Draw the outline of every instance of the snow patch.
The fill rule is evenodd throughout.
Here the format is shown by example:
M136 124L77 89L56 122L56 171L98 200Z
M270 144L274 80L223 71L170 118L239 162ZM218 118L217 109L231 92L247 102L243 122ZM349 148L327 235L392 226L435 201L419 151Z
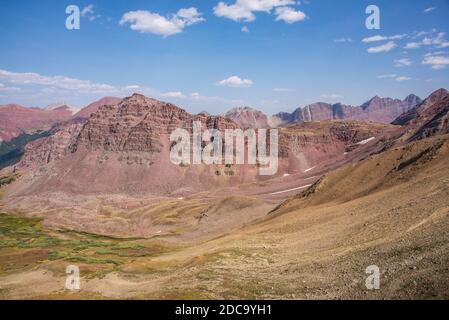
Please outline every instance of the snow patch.
M316 166L315 166L313 167L312 167L308 169L304 170L304 173L312 171L315 167L316 169Z
M298 190L307 188L311 186L312 186L312 184L308 184L310 185L307 185L295 188L282 191L271 193L270 194L270 195L274 195L290 192Z
M376 139L375 137L372 137L361 141L356 144L360 145L364 145Z

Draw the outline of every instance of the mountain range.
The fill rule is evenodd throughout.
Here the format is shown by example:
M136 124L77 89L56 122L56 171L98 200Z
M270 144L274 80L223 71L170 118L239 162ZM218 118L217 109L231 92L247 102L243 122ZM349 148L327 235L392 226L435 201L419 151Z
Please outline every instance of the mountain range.
M279 168L277 175L269 177L257 176L257 165L175 165L168 160L172 144L168 136L174 129L183 128L192 133L192 120L201 122L202 130L251 127L263 126L262 115L254 117L250 108L235 109L228 117L189 113L176 105L135 94L116 103L98 105L88 118L73 117L52 127L51 131L24 146L24 154L18 163L0 170L1 208L6 214L0 214L1 239L0 257L2 297L37 298L62 294L66 264L77 263L88 276L83 275L81 297L100 296L104 298L166 297L183 298L187 293L204 298L346 299L443 298L448 298L447 266L449 262L447 252L449 181L449 91L441 89L399 115L391 124L349 119L326 119L321 121L289 123L278 128ZM366 291L366 268L375 264L382 269L382 290ZM376 98L359 108L374 110L388 105Z
M346 105L340 103L334 104L319 102L299 108L291 113L283 112L270 116L250 107L235 108L222 115L232 120L244 128L254 127L252 128L274 127L302 122L314 122L328 120L358 120L385 123L390 123L400 115L411 109L422 101L418 96L411 94L403 100L388 98L375 97L358 107ZM66 105L56 105L42 109L34 107L30 108L13 104L0 106L0 141L9 141L25 132L33 132L39 130L49 130L53 125L63 122L76 120L85 121L102 105L114 105L119 103L122 99L114 97L106 97L92 103L76 112Z
M360 106L355 106L345 105L341 103L332 104L321 102L314 103L297 109L291 113L281 112L272 116L268 116L260 111L247 107L233 109L224 115L245 127L274 127L302 122L316 122L330 120L355 120L376 122L383 123L390 123L402 114L408 111L423 101L416 95L411 94L403 100L388 98L383 98L376 96Z

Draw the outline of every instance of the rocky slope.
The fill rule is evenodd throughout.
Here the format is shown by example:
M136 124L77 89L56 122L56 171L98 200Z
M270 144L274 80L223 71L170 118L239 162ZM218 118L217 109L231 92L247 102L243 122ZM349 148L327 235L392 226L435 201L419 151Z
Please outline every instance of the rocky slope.
M229 111L223 116L232 120L238 124L243 128L265 128L269 127L269 120L267 116L262 112L249 107L243 107L239 108L236 108Z
M121 98L113 97L105 97L101 99L96 101L81 109L81 110L74 114L73 118L76 119L87 119L89 118L91 114L95 113L99 108L100 107L104 105L114 105L118 104L121 100Z
M363 153L367 148L369 150L374 145L386 140L398 129L394 126L375 123L368 123L356 121L322 121L320 122L307 122L280 128L279 141L279 153L281 170L290 173L301 171L307 172L310 168L332 166L339 162L345 162L350 161L353 154Z
M292 113L280 113L273 116L272 123L281 124L288 124L300 122L313 122L329 120L356 120L377 122L384 123L390 123L403 113L408 111L421 102L420 98L414 95L410 95L403 100L387 98L381 98L376 96L362 105L357 107L346 105L339 103L335 104L331 104L319 102L297 109Z
M404 135L404 139L408 139L410 141L421 139L432 136L449 133L449 92L445 89L438 89L423 102L397 118L393 123L395 124L404 126L406 131Z
M171 163L170 158L171 144L169 140L170 133L178 128L192 129L193 120L203 122L203 131L207 128L222 130L239 127L234 122L222 117L201 115L192 115L170 103L165 103L136 94L131 97L125 98L120 104L113 106L102 105L85 124L69 124L52 136L29 145L27 151L19 167L29 170L31 174L24 186L27 192L41 191L67 191L79 193L145 193L170 194L193 189L203 189L223 183L241 183L256 174L246 175L248 171L256 172L258 168L244 168L231 174L222 166L178 166Z
M69 107L65 106L61 106L51 110L47 110L35 108L29 108L19 105L12 104L8 105L0 106L0 139L4 141L9 141L14 138L25 132L30 133L37 130L48 130L56 123L66 121L72 117L72 113Z
M188 165L178 166L171 163L170 152L172 144L169 140L169 134L178 128L184 128L191 132L193 121L201 121L203 131L207 128L220 130L240 128L238 124L227 118L219 116L209 116L204 114L192 115L177 106L135 94L122 100L118 105L101 106L89 119L86 123L75 123L67 124L51 136L29 144L18 168L30 172L29 180L24 183L18 194L52 191L64 191L78 193L146 193L165 195L174 195L220 187L237 185L272 178L259 176L257 165ZM356 152L366 147L361 141L372 138L377 141L393 130L393 126L355 122L336 122L329 121L320 123L304 123L279 130L279 168L276 176L281 176L286 173L303 172L319 163L331 166L338 161L347 161L347 153Z

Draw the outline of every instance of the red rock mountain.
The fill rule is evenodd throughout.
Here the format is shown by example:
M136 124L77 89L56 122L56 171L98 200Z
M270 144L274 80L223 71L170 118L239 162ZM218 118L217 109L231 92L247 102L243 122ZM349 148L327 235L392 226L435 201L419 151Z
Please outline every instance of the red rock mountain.
M115 105L119 103L122 99L121 98L113 97L105 97L101 99L90 104L74 114L74 118L89 119L90 115L94 113L98 110L100 106L107 105Z
M68 122L82 122L88 119L93 112L97 111L100 106L105 105L114 105L119 103L122 99L111 97L106 97L92 103L78 112L73 116L71 108L65 105L55 105L44 109L36 108L30 108L18 105L12 104L0 106L0 141L9 141L18 136L24 132L31 133L38 130L47 131L56 125Z
M414 95L410 95L403 100L387 98L381 98L376 96L359 107L350 106L339 103L335 104L331 104L320 102L296 109L293 113L280 113L273 116L272 123L283 124L288 124L300 122L313 122L329 120L354 120L369 121L383 123L390 123L403 113L411 109L421 102L420 98Z
M178 166L171 163L170 158L171 143L169 139L170 133L179 127L191 130L193 121L202 121L203 129L212 128L222 130L239 127L233 121L220 116L192 115L170 103L165 103L136 94L131 97L126 98L117 105L102 105L85 124L74 124L64 127L52 136L33 142L27 146L25 155L18 167L33 171L36 167L39 175L33 175L32 183L26 187L29 192L40 190L58 190L84 193L111 192L146 193L164 194L180 193L190 189L202 189L223 183L241 183L247 179L242 168L241 174L227 174L231 169L224 166ZM247 169L256 172L257 168Z
M239 108L235 108L227 112L227 113L223 116L232 120L244 128L265 128L269 127L269 120L267 116L262 112L249 107L241 107Z
M416 140L426 138L431 136L449 133L449 92L445 89L439 89L433 93L423 102L397 118L393 123L394 124L404 126L406 131L404 136L409 140Z
M68 106L61 106L51 110L47 110L35 108L29 108L13 104L0 106L0 139L4 141L9 141L24 132L31 132L37 130L49 130L55 123L69 120L73 116Z
M186 165L178 166L171 163L170 158L171 143L169 139L170 132L178 128L192 129L192 121L201 121L203 129L214 128L223 131L228 128L234 129L240 127L233 121L222 116L193 115L174 105L136 94L123 100L117 105L102 106L83 124L73 124L65 126L51 136L28 144L23 158L18 167L22 171L29 172L28 179L16 193L21 194L64 191L78 193L145 193L176 196L196 191L219 187L237 185L268 178L259 176L257 166L253 165ZM302 172L317 164L328 165L346 159L345 151L363 148L359 142L372 137L381 138L385 132L391 130L390 126L352 122L329 122L302 124L281 129L279 133L279 168L277 176L281 176L285 173Z

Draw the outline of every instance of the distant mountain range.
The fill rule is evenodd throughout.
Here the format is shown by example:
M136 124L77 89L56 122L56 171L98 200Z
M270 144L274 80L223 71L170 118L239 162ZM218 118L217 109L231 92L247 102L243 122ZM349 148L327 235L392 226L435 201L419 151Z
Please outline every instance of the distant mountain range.
M423 101L418 96L411 94L403 100L388 98L375 97L360 106L352 106L339 103L333 104L319 102L299 108L291 113L281 112L271 116L250 107L235 108L227 112L222 116L232 120L244 128L254 128L275 127L304 122L315 122L329 120L358 120L385 123L390 123L398 117ZM105 97L88 105L75 113L69 106L62 104L56 104L43 109L26 107L14 104L0 106L0 141L9 141L24 133L33 133L37 131L46 131L56 124L68 121L86 121L101 105L117 105L122 99L114 97ZM209 115L206 110L202 114Z
M27 107L15 104L0 105L0 142L4 141L8 142L24 133L31 134L37 131L48 131L56 124L77 119L82 120L88 119L93 112L97 111L99 106L106 105L117 104L122 99L111 97L106 97L94 102L86 107L75 113L70 107L64 104L55 104L43 109L32 107Z
M224 115L244 127L274 127L291 124L305 122L316 122L330 120L357 120L384 123L390 123L402 114L408 111L422 102L421 98L412 93L403 100L388 98L381 98L376 96L360 106L355 106L345 105L341 103L332 104L320 102L315 103L296 109L293 113L281 112L270 117L260 111L247 107L233 109Z

